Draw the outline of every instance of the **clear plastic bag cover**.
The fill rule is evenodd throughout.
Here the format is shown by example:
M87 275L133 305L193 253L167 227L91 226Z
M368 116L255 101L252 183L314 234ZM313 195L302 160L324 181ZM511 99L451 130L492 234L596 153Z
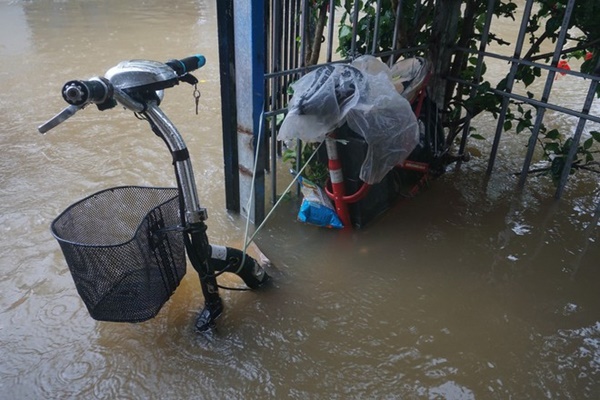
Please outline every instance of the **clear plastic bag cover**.
M371 184L380 182L394 166L403 162L419 142L418 123L408 101L397 92L392 82L390 69L379 60L371 56L362 56L349 65L330 65L322 67L307 74L292 85L294 93L288 105L288 114L284 120L278 135L278 140L288 140L296 138L309 142L321 142L336 128L346 123L353 131L362 136L368 145L367 154L361 168L360 177L364 182Z
M405 98L410 101L414 100L420 88L423 84L429 71L429 62L425 59L421 57L414 57L406 59L400 59L390 68L392 81L397 91Z

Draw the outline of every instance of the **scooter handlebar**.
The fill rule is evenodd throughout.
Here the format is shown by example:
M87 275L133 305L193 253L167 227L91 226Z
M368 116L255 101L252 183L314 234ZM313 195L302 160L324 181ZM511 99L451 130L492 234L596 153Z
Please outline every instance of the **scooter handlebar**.
M181 59L173 59L166 62L165 64L174 70L179 77L193 71L204 66L206 62L205 56L200 55L196 55L188 57Z
M114 86L109 80L103 77L96 77L88 80L73 80L64 84L61 92L64 99L69 105L54 117L38 127L39 133L45 133L60 124L73 115L80 109L91 103L96 103L101 110L113 107L116 103L115 99L133 111L138 112L144 110L144 104L140 103L132 98L128 94ZM164 63L171 68L176 73L178 77L182 77L191 72L204 66L206 62L205 56L200 55L195 55L181 59L173 59Z
M71 105L80 106L90 103L94 103L99 104L103 103L112 96L112 86L109 81L104 78L93 78L89 80L75 80L65 83L62 89L62 95L65 101Z

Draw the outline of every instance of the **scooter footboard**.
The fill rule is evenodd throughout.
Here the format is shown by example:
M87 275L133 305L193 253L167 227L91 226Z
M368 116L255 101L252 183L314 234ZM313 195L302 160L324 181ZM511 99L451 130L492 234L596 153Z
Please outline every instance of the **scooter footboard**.
M229 247L216 245L211 245L211 252L210 261L213 267L216 272L229 272L237 274L249 288L255 289L259 287L269 279L269 277L264 268L254 258L247 254L244 254L241 250Z

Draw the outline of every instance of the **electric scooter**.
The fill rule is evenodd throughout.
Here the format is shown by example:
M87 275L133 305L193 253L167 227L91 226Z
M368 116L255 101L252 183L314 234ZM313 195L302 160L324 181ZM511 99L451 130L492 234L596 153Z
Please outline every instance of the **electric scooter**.
M105 75L85 80L68 81L62 88L62 96L69 105L58 114L38 128L40 133L46 133L88 105L95 104L100 111L111 109L120 104L140 118L148 122L153 132L165 142L172 156L177 184L177 188L161 188L130 186L111 188L94 194L70 206L52 222L51 231L59 243L78 291L92 318L103 321L140 322L153 318L175 290L185 273L187 255L198 274L205 303L197 318L195 326L198 331L206 331L215 326L215 321L224 310L216 277L225 272L235 272L250 289L260 288L270 279L263 266L244 251L228 247L209 244L206 225L207 211L200 205L189 153L181 134L159 107L164 95L164 90L184 82L196 86L198 80L190 73L206 64L201 54L178 60L170 60L164 63L147 60L125 61L108 70ZM199 94L196 87L195 94L197 105Z

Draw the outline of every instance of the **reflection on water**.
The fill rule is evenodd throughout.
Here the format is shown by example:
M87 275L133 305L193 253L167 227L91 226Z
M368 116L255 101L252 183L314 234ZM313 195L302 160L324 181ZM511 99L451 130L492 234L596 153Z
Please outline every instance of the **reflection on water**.
M321 230L295 222L296 204L286 202L259 236L259 245L276 264L274 287L262 292L223 292L226 310L216 331L207 337L194 334L193 321L202 301L196 275L191 272L156 318L140 325L101 323L91 320L77 294L62 255L48 228L51 220L70 203L106 187L130 184L172 186L170 156L139 121L123 110L97 111L91 106L43 137L37 134L36 127L63 107L59 92L63 82L101 74L120 60L132 58L166 59L196 53L206 53L209 64L198 74L202 96L200 116L195 115L191 88L180 86L166 94L164 108L185 135L192 154L202 201L210 209L209 230L213 242L241 246L244 221L223 211L218 69L215 45L215 12L213 2L179 1L124 2L62 1L0 3L1 40L0 157L0 385L6 398L24 399L55 398L341 398L596 398L600 390L600 304L597 300L599 237L593 211L599 199L597 177L582 175L573 180L565 197L558 205L548 199L549 181L544 178L531 179L524 195L515 198L513 172L519 168L522 143L504 138L495 174L487 185L482 185L486 159L477 159L447 174L414 200L403 202L361 232L345 233ZM233 277L223 277L224 285L240 284Z

